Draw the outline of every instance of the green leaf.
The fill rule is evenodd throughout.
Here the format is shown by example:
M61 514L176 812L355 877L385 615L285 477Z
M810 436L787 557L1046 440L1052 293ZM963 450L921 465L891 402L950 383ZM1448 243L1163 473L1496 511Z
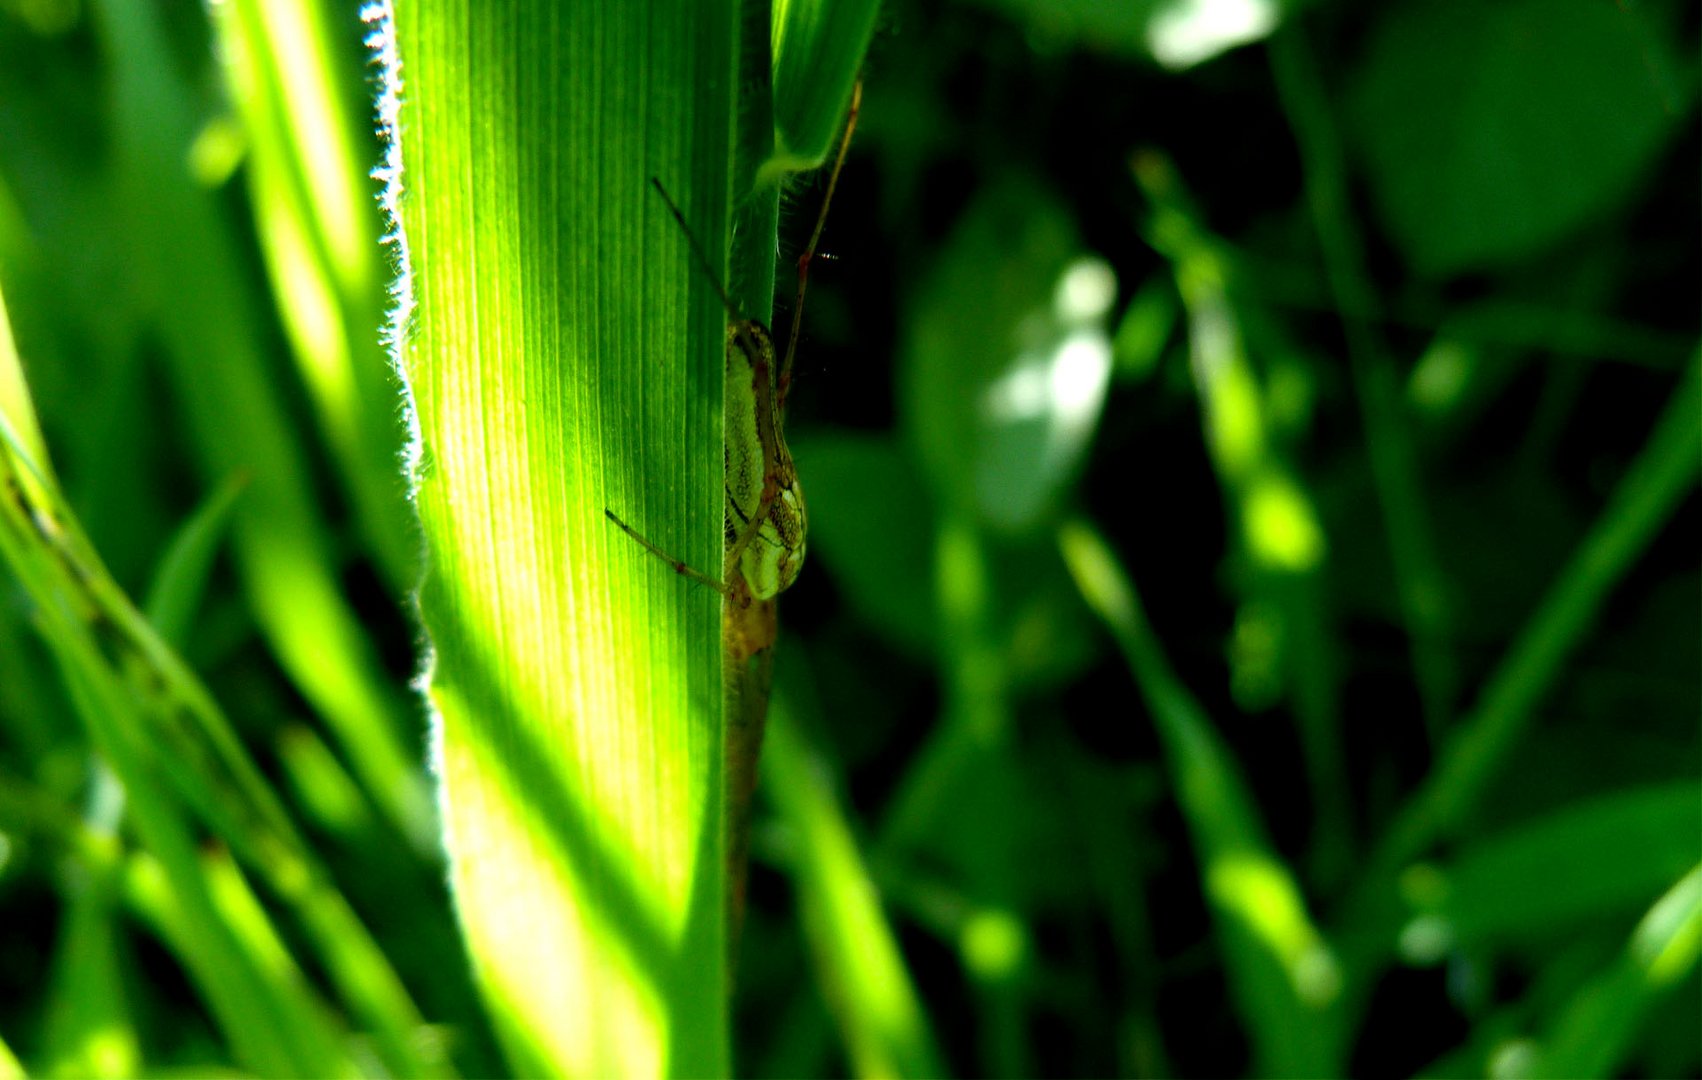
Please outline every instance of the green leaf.
M1665 41L1639 7L1584 0L1510 0L1494 3L1450 0L1393 6L1378 26L1352 94L1353 116L1375 202L1393 236L1421 272L1446 274L1530 255L1591 220L1616 210L1647 171L1688 106L1671 91L1673 63Z
M917 298L913 323L903 344L903 425L924 464L924 477L938 500L1005 534L1030 533L1057 511L1080 468L1082 456L1095 429L1109 379L1111 348L1104 322L1117 285L1107 264L1084 255L1068 210L1048 191L1026 180L1012 180L980 195L964 214Z
M1062 45L1081 45L1092 49L1139 55L1145 54L1147 30L1160 0L1132 0L1116 3L1105 3L1100 0L978 0L979 5L1000 10L1010 18L1024 23L1024 29L1037 39L1056 48Z
M773 55L774 155L764 171L770 174L813 168L823 163L835 146L879 13L880 0L774 0L772 46Z
M511 1066L520 1075L726 1075L727 1067L721 660L717 593L683 579L604 518L611 509L676 558L714 573L720 566L723 495L721 425L725 310L681 229L649 184L653 176L675 200L718 276L726 275L737 93L767 93L738 79L739 12L732 2L562 6L551 0L492 5L416 0L379 25L392 142L387 199L401 226L413 306L397 313L420 442L417 499L431 566L418 600L434 656L429 680L453 887L473 965ZM773 231L745 242L772 253Z
M1274 0L1123 0L1109 3L1104 0L978 0L984 6L1001 9L1010 17L1023 22L1025 31L1041 50L1052 51L1074 48L1152 58L1170 70L1182 70L1215 57L1226 50L1262 38L1278 24L1281 5Z

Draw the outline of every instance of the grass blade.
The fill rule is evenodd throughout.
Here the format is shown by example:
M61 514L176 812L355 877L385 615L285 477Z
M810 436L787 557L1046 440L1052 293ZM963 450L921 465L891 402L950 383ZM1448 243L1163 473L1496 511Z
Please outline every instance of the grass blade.
M739 14L731 2L564 6L541 0L499 6L423 0L376 8L392 138L387 197L406 245L401 351L420 439L417 503L432 564L418 601L434 654L429 684L456 902L481 988L513 1070L530 1075L725 1075L727 1068L720 658L716 593L684 581L604 519L609 508L678 557L700 568L720 566L722 489L721 400L724 310L649 180L663 184L722 274L730 210Z
M400 457L405 435L394 406L399 392L381 344L386 271L376 239L380 231L368 175L377 149L370 138L367 87L353 83L356 24L346 17L335 24L348 36L340 42L328 24L332 6L320 0L236 0L209 8L230 89L246 133L248 180L258 233L279 312L292 345L297 366L346 487L362 537L387 581L398 593L412 585L416 569L415 530L408 516Z
M387 1067L409 1075L427 1070L409 1041L422 1023L385 959L337 892L203 686L142 618L110 577L46 470L29 458L8 414L0 417L0 551L35 606L37 628L53 653L89 738L122 786L137 834L157 862L142 895L156 900L157 920L198 982L240 1060L254 1069L324 1075L346 1072L344 1047L313 992L265 954L264 940L277 937L258 904L229 908L233 882L244 895L249 888L234 865L226 872L200 855L196 815L257 869L278 896L298 911L333 981L359 1018L375 1029ZM20 394L8 402L9 412L28 420L30 401ZM16 355L0 352L0 371L10 370L21 388Z
M1339 880L1350 854L1351 811L1348 804L1340 706L1339 664L1330 610L1322 601L1327 540L1311 499L1271 430L1269 396L1243 331L1243 317L1229 289L1234 273L1223 244L1204 231L1172 165L1157 153L1143 153L1134 161L1134 173L1152 205L1148 239L1170 261L1187 322L1189 355L1209 453L1236 524L1236 547L1248 564L1247 584L1242 587L1243 614L1269 607L1273 619L1315 807L1314 874L1327 881Z
M117 906L121 877L117 860L109 857L102 860L80 858L77 868L83 873L82 889L70 900L56 950L55 967L47 1005L45 1074L122 1078L140 1073L141 1047L124 978L126 963L131 960ZM87 826L90 847L98 842L116 850L115 824L123 800L109 773L102 772L90 801L94 808Z
M344 597L322 514L311 489L308 453L291 424L265 362L257 297L245 286L240 255L210 192L196 186L183 165L196 123L187 103L195 99L175 71L158 11L138 0L104 0L94 6L97 28L112 61L111 103L121 195L129 208L130 241L140 280L172 284L171 294L150 297L170 373L202 470L216 481L245 470L253 480L233 519L233 550L258 622L283 666L340 739L369 790L409 837L424 848L432 845L431 808L417 763L420 755L402 734L407 715L354 612Z
M163 640L174 645L181 645L199 606L220 547L225 538L231 516L248 480L240 475L228 479L215 490L180 529L157 568L144 605L148 621Z
M1620 1074L1623 1057L1654 1002L1693 971L1702 952L1702 865L1697 866L1663 895L1639 923L1623 956L1606 972L1578 993L1553 1026L1527 1076L1558 1078L1611 1077Z
M1311 919L1297 882L1266 839L1256 805L1228 750L1193 697L1171 669L1145 619L1133 587L1104 540L1085 522L1067 523L1059 533L1060 548L1085 600L1103 620L1123 653L1158 730L1181 807L1196 845L1204 890L1224 938L1224 961L1255 1045L1255 1075L1324 1077L1341 1073L1337 1010L1342 981L1336 960Z
M1381 307L1365 262L1363 241L1349 211L1346 162L1328 96L1298 19L1269 40L1275 82L1304 160L1308 204L1331 292L1341 317L1374 480L1429 734L1438 737L1451 714L1458 676L1448 639L1443 576L1436 554L1413 443L1403 411L1395 364L1376 321Z
M1444 869L1412 873L1405 891L1417 901L1420 913L1408 926L1401 942L1413 959L1425 960L1445 949L1481 949L1506 940L1538 939L1560 933L1591 917L1632 911L1702 858L1702 788L1692 781L1618 792L1569 807L1465 847ZM1414 945L1431 956L1411 956Z
M1639 455L1598 520L1481 693L1477 704L1430 774L1386 836L1375 859L1371 879L1394 872L1438 836L1458 825L1516 744L1570 654L1584 638L1604 600L1694 486L1702 458L1702 354L1697 355Z
M774 137L771 160L764 168L765 175L776 176L819 166L834 146L879 13L879 0L775 0L772 33L774 110Z
M764 784L781 820L794 830L796 859L791 867L817 967L856 1074L862 1077L938 1077L944 1075L927 1019L850 828L823 759L809 745L782 693L775 696L763 769Z

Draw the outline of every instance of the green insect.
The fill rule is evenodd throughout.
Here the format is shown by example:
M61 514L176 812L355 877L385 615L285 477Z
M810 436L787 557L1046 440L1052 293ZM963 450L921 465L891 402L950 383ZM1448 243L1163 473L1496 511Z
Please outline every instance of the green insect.
M677 559L605 508L607 518L681 575L714 588L730 601L727 632L729 647L739 662L772 643L772 617L736 627L737 610L776 597L796 580L806 553L807 511L782 424L797 344L808 275L856 121L862 87L854 89L848 120L813 233L798 262L799 279L786 350L777 366L775 340L759 321L741 318L680 209L655 177L651 183L686 236L694 254L727 311L730 320L725 341L725 549L721 578L710 576Z
M727 329L725 348L724 434L725 442L725 552L722 578L711 577L668 554L607 509L607 518L679 573L716 589L732 601L770 600L794 582L804 562L807 514L792 458L784 438L774 342L767 329L757 321L734 317ZM653 186L684 229L684 217L660 183L652 179ZM730 315L734 312L730 298L711 273L711 279ZM708 264L688 228L687 237L707 272ZM792 356L789 349L782 370L790 371Z
M749 816L766 716L777 627L775 598L796 580L806 555L807 511L782 424L797 345L809 266L816 250L857 118L861 84L854 85L846 126L812 235L798 262L798 287L785 353L777 366L775 341L760 321L741 318L681 211L657 180L651 182L687 238L694 255L722 301L729 320L725 341L724 557L721 578L710 576L671 555L605 508L607 519L681 575L711 587L723 594L723 642L725 767L728 773L728 862L730 939L735 939L742 919Z

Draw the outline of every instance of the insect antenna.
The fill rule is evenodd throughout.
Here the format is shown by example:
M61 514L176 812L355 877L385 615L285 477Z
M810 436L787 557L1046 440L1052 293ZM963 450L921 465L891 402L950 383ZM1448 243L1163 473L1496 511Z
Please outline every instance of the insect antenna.
M854 84L845 127L816 222L806 248L797 260L798 286L789 329L787 345L776 383L776 409L783 415L789 390L795 354L798 344L810 263L814 257L825 226L828 212L859 116L862 89L860 77Z
M695 234L686 221L682 212L658 179L652 175L650 182L683 232L694 255L723 305L743 348L753 358L760 355L755 341L745 328L744 322Z

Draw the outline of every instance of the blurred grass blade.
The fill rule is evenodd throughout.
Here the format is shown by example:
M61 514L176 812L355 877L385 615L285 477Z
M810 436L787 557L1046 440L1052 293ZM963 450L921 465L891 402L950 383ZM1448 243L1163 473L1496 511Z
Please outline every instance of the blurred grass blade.
M1308 43L1302 19L1294 19L1270 40L1273 75L1303 158L1307 199L1326 275L1342 323L1370 463L1429 735L1438 738L1450 717L1459 677L1448 639L1445 583L1437 556L1415 452L1404 411L1395 364L1379 326L1380 306L1349 202L1346 159L1326 89Z
M248 482L245 475L239 474L228 478L216 488L177 533L159 564L144 604L144 615L163 641L177 647L181 646L199 607L219 549L225 537L233 511Z
M143 704L109 664L107 649L122 654L128 643L89 596L67 546L66 525L26 492L26 475L42 490L45 486L12 436L10 421L0 417L0 475L7 497L0 504L0 555L35 605L36 625L57 663L77 712L85 722L92 742L120 779L128 796L131 820L142 843L158 855L158 892L167 906L181 916L185 931L171 940L240 1063L258 1072L323 1073L333 1061L314 1052L320 1043L306 1033L290 1031L272 1007L275 995L267 972L217 910L198 865L195 832L151 762L144 740L150 727Z
M856 1075L863 1077L938 1077L944 1074L926 1016L835 791L827 764L807 743L782 692L777 692L772 704L767 746L762 763L764 784L780 818L795 834L795 860L790 866L817 969Z
M1255 803L1231 755L1199 705L1171 669L1145 619L1133 587L1102 536L1079 519L1060 528L1059 546L1085 601L1101 616L1125 657L1159 734L1179 804L1194 840L1205 894L1223 936L1225 966L1254 1041L1254 1075L1324 1077L1342 1073L1338 1012L1341 977L1333 955L1311 919L1294 876L1268 843Z
M384 174L405 257L397 326L420 439L417 501L431 563L418 603L434 656L429 683L453 886L469 952L511 1069L525 1076L725 1075L728 1070L719 597L684 580L605 520L607 508L693 567L720 567L724 309L650 182L654 176L677 203L718 276L725 275L732 164L739 14L732 2L562 6L550 0L493 5L421 0L370 8L387 81L382 109L392 140ZM747 241L771 253L772 232Z
M218 906L208 869L196 855L198 838L188 816L192 810L256 867L281 898L298 910L333 981L359 1018L373 1026L388 1067L403 1073L423 1072L423 1061L408 1043L421 1022L386 960L338 895L204 687L141 618L109 575L44 469L29 458L14 434L10 414L31 412L27 396L15 396L0 421L0 551L35 606L37 626L55 658L92 742L124 788L137 834L158 860L161 894L184 923L174 941L241 1059L252 1068L322 1074L343 1056L312 1026L292 1031L288 1018L314 1020L321 1010L275 1012L292 992ZM23 387L14 351L2 350L0 364Z
M279 889L297 907L321 963L354 1017L370 1025L379 1061L390 1074L405 1076L453 1076L438 1041L422 1038L425 1027L382 953L339 895L310 881L298 890ZM238 928L248 946L260 956L271 978L280 985L279 1005L293 1013L292 1027L311 1031L322 1025L343 1038L340 1027L318 998L235 863L220 850L203 853L204 872L226 917Z
M358 1073L350 1057L346 1037L279 936L271 918L252 891L249 883L225 848L207 848L200 853L201 871L222 918L234 929L245 949L266 973L270 995L267 1006L290 1033L319 1054L319 1068L336 1068L345 1073Z
M194 844L185 821L143 764L143 748L132 741L146 730L140 709L102 657L114 631L85 593L87 577L77 575L67 532L75 523L53 511L54 489L45 459L33 457L44 448L4 307L0 301L0 482L0 557L35 606L35 623L53 655L97 746L101 748L129 794L137 834L165 860L161 886L175 894L174 903L198 923L195 932L182 940L180 956L211 992L208 1003L240 1060L259 1071L305 1067L315 1062L290 1053L288 1038L265 1012L264 977L214 911L194 864ZM61 1019L58 1034L81 1025Z
M127 860L126 891L129 903L187 965L190 978L218 1021L238 1061L264 1074L339 1077L356 1072L318 1010L301 1000L302 988L266 969L265 947L229 921L230 913L209 873L212 865L202 863L193 851L172 844L160 860L141 853ZM139 821L151 815L146 804L153 801L152 792L131 800ZM188 875L192 871L196 888L188 896L174 885Z
M312 470L265 363L258 298L246 287L242 261L211 194L194 185L185 163L196 124L186 104L196 99L177 75L155 8L138 0L102 0L94 5L101 41L111 60L110 99L121 194L127 205L137 280L156 283L153 312L203 474L219 479L245 470L254 479L232 522L234 553L256 617L283 666L337 735L364 783L408 836L423 848L434 845L429 798L413 751L403 736L404 714L365 632L344 598L321 514L309 485Z
M1382 842L1367 882L1370 889L1420 852L1433 840L1459 824L1518 742L1540 701L1560 674L1565 660L1585 637L1604 601L1694 487L1702 459L1702 355L1694 358L1637 459L1632 463L1597 521L1482 691L1477 704Z
M301 807L304 818L340 842L357 846L359 863L369 868L383 865L388 838L370 811L370 805L342 764L312 728L298 724L284 728L277 737L278 759L293 797L292 803Z
M1578 993L1542 1041L1540 1051L1527 1076L1559 1079L1619 1076L1624 1072L1626 1054L1655 1002L1695 970L1702 947L1702 865L1698 865L1662 896L1639 923L1624 954L1610 969Z
M381 344L385 271L377 244L378 220L367 177L377 148L356 134L368 126L366 88L349 80L356 28L351 19L336 22L350 37L339 43L327 24L328 6L320 0L234 0L210 7L231 92L247 133L249 189L273 290L302 377L347 488L364 538L386 578L398 592L414 583L414 528L407 514L401 462L404 434L395 405L399 392Z
M1403 892L1419 911L1401 940L1411 959L1420 962L1438 958L1442 950L1486 948L1497 942L1541 939L1562 932L1590 918L1634 909L1702 858L1702 788L1692 781L1620 792L1560 809L1535 821L1468 845L1443 868L1415 867L1403 876ZM1430 955L1410 955L1415 945Z
M45 470L49 461L46 446L13 338L10 321L3 303L0 303L0 416L4 417L14 438L28 457L37 464L37 468Z
M761 174L776 181L786 173L819 167L835 144L879 13L879 0L774 0L772 30L774 129L772 155Z
M1328 607L1321 599L1321 570L1327 555L1327 539L1311 499L1272 434L1267 393L1247 343L1241 314L1230 291L1232 268L1222 243L1204 231L1172 164L1157 152L1143 152L1134 159L1134 175L1152 204L1148 241L1169 259L1186 318L1190 366L1200 403L1207 448L1237 526L1236 545L1250 565L1243 606L1244 619L1266 610L1288 680L1314 808L1317 834L1313 844L1315 867L1326 880L1340 879L1350 853L1352 810L1348 803L1340 705L1339 666Z
M963 891L989 906L1008 907L1011 889L1003 869L1014 861L1016 829L992 827L977 842L947 825L957 813L956 799L967 796L973 806L981 784L1008 774L1015 718L1008 671L994 636L995 590L988 539L968 512L945 512L937 520L934 557L935 593L941 630L945 689L941 723L893 801L880 839L887 851L905 839L923 839L927 846L959 839L978 852L964 865ZM1022 962L1028 951L1027 927L1007 910L1000 910L993 920L1007 946L989 951L975 950L976 937L953 928L963 968L988 1019L980 1038L982 1066L994 1075L1031 1075L1035 1069Z
M132 960L116 907L121 879L115 859L101 863L79 863L79 890L70 898L57 943L54 970L47 1000L45 1073L62 1076L127 1077L139 1074L142 1054L126 984L125 969ZM123 804L116 782L96 783L94 802L107 801L115 810ZM104 840L113 843L112 822L101 822Z

